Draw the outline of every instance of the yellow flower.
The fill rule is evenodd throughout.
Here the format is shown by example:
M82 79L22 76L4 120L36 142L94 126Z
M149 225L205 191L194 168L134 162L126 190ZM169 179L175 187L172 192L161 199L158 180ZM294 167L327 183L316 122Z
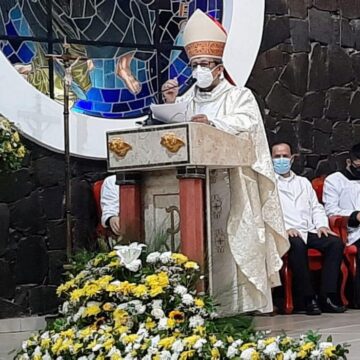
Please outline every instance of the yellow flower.
M61 348L62 342L63 341L61 337L59 337L53 345L52 344L51 350L53 353L58 354L59 350L60 346Z
M121 264L120 259L116 258L118 259L114 259L107 265L111 268L116 268L121 266Z
M249 348L253 348L256 347L256 344L252 342L247 343L243 344L240 348L241 351L244 351Z
M96 358L96 360L104 360L105 359L105 355L101 354L99 354Z
M274 337L270 337L266 339L265 338L264 343L266 346L276 341L276 338Z
M202 336L206 335L205 334L206 328L203 326L198 326L194 329L194 333L198 334Z
M281 340L281 345L285 346L290 344L292 342L292 338L288 337L286 337Z
M158 275L158 282L159 286L164 287L168 286L169 284L169 280L168 276L166 272L160 272Z
M93 331L90 327L87 327L85 328L81 330L80 329L79 335L80 340L81 338L85 338L91 335Z
M78 352L83 346L83 344L79 343L77 343L73 345L73 352L74 354L78 353Z
M15 131L12 136L12 137L15 142L19 142L20 140L20 139L19 135L17 131Z
M260 359L260 354L256 351L252 353L251 356L251 360L260 360L261 358Z
M185 317L183 312L176 310L174 310L169 313L169 318L175 320L176 323L180 323L184 322L184 319Z
M150 318L148 317L145 322L145 328L148 330L150 330L156 327L156 323Z
M112 338L108 338L103 344L103 346L107 352L108 351L111 349L115 342L115 340L111 337Z
M133 290L133 295L136 297L140 298L146 295L147 295L148 291L147 287L145 285L139 284L141 285L137 285Z
M60 332L60 336L69 338L73 338L75 335L75 331L71 328L65 331Z
M116 326L120 325L124 325L127 323L128 319L128 314L125 310L121 309L117 309L113 312L113 316Z
M168 349L170 349L173 343L175 342L176 338L175 336L170 336L172 337L168 337L161 339L158 343L158 347Z
M11 142L5 141L3 144L3 148L5 152L9 152L8 153L12 151L12 147L10 143Z
M114 308L114 304L108 302L104 304L102 308L103 308L104 311L112 311Z
M71 288L75 286L75 279L72 279L65 283L60 285L57 289L56 291L57 295L61 295L62 293L67 291Z
M79 301L79 300L83 295L84 297L84 293L83 289L76 289L72 291L70 295L70 300L71 302L75 302Z
M211 335L210 337L209 335L209 340L212 345L216 343L218 340L215 335Z
M173 319L168 319L167 321L167 325L169 329L173 329L176 325L176 321Z
M181 265L187 262L188 260L188 259L185 255L177 253L173 253L171 256L171 258L177 263L175 264Z
M179 360L186 360L193 357L195 353L195 350L188 350L190 351L185 351L180 354Z
M297 353L297 357L301 359L303 359L307 357L307 352L303 350L301 350Z
M133 290L136 286L137 285L127 282L129 281L126 281L122 282L118 285L118 289L116 289L124 295L130 295L133 291Z
M211 351L211 360L219 360L220 358L220 353L218 348L212 348Z
M325 358L329 358L329 359L334 356L334 352L336 351L336 347L334 346L330 346L326 348L323 350L323 354L327 357Z
M227 340L229 343L233 343L234 341L233 337L231 336L227 336Z
M22 144L17 150L17 153L18 157L23 158L25 156L26 152L25 148Z
M87 282L84 287L83 290L86 296L90 297L95 295L99 293L101 291L101 287L95 282L90 282L92 283Z
M301 352L301 350L306 352L310 351L314 349L315 345L313 342L308 342L301 346L300 350Z
M82 315L82 317L94 316L100 313L101 311L100 306L95 304L96 305L91 305L86 307Z
M40 345L42 349L48 349L51 343L51 339L49 338L44 338L46 339L42 339Z
M193 336L185 337L183 341L185 346L190 349L200 338L200 336L196 335L191 335Z
M195 298L194 302L196 307L201 308L205 307L203 306L205 305L203 300L199 298Z
M199 269L199 265L195 262L191 261L187 261L189 262L186 262L184 266L186 270L187 269Z
M134 343L138 338L138 335L136 334L129 334L131 335L127 335L123 337L122 341L125 345Z
M276 356L276 360L283 360L284 358L284 357L283 353L278 354Z
M150 292L149 290L149 294L151 297L155 297L160 294L163 293L163 288L159 286L154 286L156 287L151 287Z

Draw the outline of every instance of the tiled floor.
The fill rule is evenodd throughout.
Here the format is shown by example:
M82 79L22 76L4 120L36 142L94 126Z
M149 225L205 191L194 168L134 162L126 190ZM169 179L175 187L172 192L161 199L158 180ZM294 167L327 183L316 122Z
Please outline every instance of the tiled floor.
M320 316L311 317L304 315L293 315L289 316L283 315L279 315L271 317L255 317L255 324L257 329L266 330L270 330L275 334L284 331L290 335L294 336L304 333L308 330L317 330L326 337L331 334L335 343L348 343L351 345L350 350L349 360L360 360L360 311L350 310L343 314L324 314ZM13 358L13 354L9 354L10 351L20 347L22 340L26 339L34 330L43 328L45 324L44 318L38 317L28 318L0 320L0 360L9 360Z

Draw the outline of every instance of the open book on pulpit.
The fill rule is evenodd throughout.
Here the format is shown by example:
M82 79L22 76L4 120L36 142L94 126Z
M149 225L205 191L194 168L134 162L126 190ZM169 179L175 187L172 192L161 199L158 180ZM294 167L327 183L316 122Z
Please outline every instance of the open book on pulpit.
M165 124L169 124L182 123L187 121L186 115L188 103L186 102L178 102L180 103L158 104L151 104L150 109L151 109L153 118Z

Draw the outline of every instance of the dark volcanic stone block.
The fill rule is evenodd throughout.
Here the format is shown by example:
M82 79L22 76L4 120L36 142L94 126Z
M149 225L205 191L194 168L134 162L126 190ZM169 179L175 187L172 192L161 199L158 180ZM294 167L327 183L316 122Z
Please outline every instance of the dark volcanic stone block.
M268 14L273 14L282 15L287 14L287 0L273 0L271 1L267 1L265 4L265 13Z
M360 2L357 0L339 0L340 9L342 13L342 16L344 16L348 18L359 18L360 16Z
M338 0L313 0L313 5L317 8L321 10L332 11L336 11L338 8Z
M322 131L322 132L330 134L332 131L332 129L333 121L329 119L323 118L319 118L321 119L315 119L314 122L314 129Z
M329 44L333 42L333 35L335 26L334 21L329 12L323 11L318 10L314 8L309 10L309 31L310 39L313 40L318 41L322 43Z
M14 273L13 270L8 262L3 259L0 259L0 298L12 299L15 294L15 290L16 286Z
M41 286L29 290L29 301L31 312L34 314L47 314L55 312L60 304L60 301L56 294L56 286Z
M38 284L42 283L48 271L48 255L46 251L45 243L43 238L39 236L30 236L25 238L19 243L17 253L16 270L15 268L16 276L16 280L17 284Z
M8 245L9 231L10 213L7 204L0 203L0 254L2 254L6 249Z
M330 46L328 50L329 70L329 86L341 86L351 82L354 78L352 67L351 60L348 54L341 48L337 46Z
M271 68L263 70L261 69L257 70L254 70L253 74L248 81L247 86L251 89L256 89L257 93L263 97L265 98L269 92L271 88L278 78L278 76L280 72L277 68Z
M311 0L288 0L288 5L291 17L304 18L308 17L307 16L309 5L310 7Z
M307 86L308 74L308 69L309 63L307 54L303 53L298 54L293 54L290 60L280 78L281 83L290 90L291 93L300 96L304 95L306 91Z
M314 153L321 155L326 155L331 153L331 147L330 134L321 131L315 130L313 131L314 137Z
M360 82L360 52L357 52L351 55L352 67L353 68L355 77L359 84Z
M305 162L306 166L311 168L315 169L319 160L320 160L320 156L316 154L312 154L310 155L306 155L306 160Z
M58 250L65 249L66 247L66 231L65 224L64 220L56 220L54 221L49 221L47 222L47 226L48 232L47 230L48 238L48 248L51 250Z
M17 317L26 314L26 309L8 300L0 298L0 317L1 319L6 318Z
M313 127L312 123L304 121L300 121L299 126L299 140L301 149L306 150L312 150L313 148Z
M307 93L304 98L303 100L303 104L301 113L301 117L304 119L310 119L318 117L322 117L323 113L323 109L325 101L325 93L323 92L314 92L310 93Z
M92 188L90 183L84 180L77 179L73 179L72 184L72 207L71 211L73 216L79 219L87 219L96 218L96 206L94 198L92 191Z
M291 41L295 52L305 51L306 52L310 51L309 34L309 28L308 21L306 20L295 19L291 18L290 21L290 27Z
M49 254L49 284L54 285L58 285L64 280L63 276L64 270L63 266L66 262L67 258L66 257L66 252L64 251L51 251L47 254Z
M288 16L280 16L276 17L270 16L266 19L263 33L263 37L261 47L261 51L264 51L270 49L279 44L283 42L290 37L289 20Z
M272 112L278 113L284 116L291 118L295 117L299 111L299 104L301 101L301 99L294 95L290 93L290 91L280 84L276 83L269 94L266 99L267 104L269 108Z
M64 188L61 186L55 186L57 187L46 188L40 192L41 201L47 220L53 220L62 219L64 212Z
M281 67L287 63L288 61L287 57L281 50L277 48L273 48L273 49L268 50L261 53L258 57L254 66L254 70L258 72L258 71L266 69L273 68Z
M329 88L329 79L327 57L327 51L326 47L323 47L317 44L313 48L310 57L309 85L309 91L323 90Z
M17 171L8 173L0 173L0 202L13 202L18 200L24 197L29 195L33 187L31 182L29 169L22 169Z
M324 159L324 160L319 161L315 172L315 176L326 176L336 171L337 170L335 164L332 164L328 159Z
M54 156L48 157L44 157L39 159L35 161L34 165L36 178L38 182L41 186L48 187L64 183L64 160Z
M356 36L357 31L353 28L357 25L355 24L351 24L348 19L343 18L342 20L341 18L341 39L339 39L339 45L352 48L355 46Z
M357 91L353 96L351 101L350 110L350 116L353 118L360 118L360 91Z
M351 94L351 90L346 88L333 88L328 91L327 97L328 103L328 107L325 114L327 118L338 120L345 120L349 116L350 100Z
M339 151L343 151L348 150L351 148L352 144L352 125L351 123L343 122L338 122L334 124L333 130L332 145L332 149Z
M21 231L27 231L38 232L44 230L43 214L43 210L41 205L38 191L33 191L30 196L22 199L10 205L10 221L11 227Z

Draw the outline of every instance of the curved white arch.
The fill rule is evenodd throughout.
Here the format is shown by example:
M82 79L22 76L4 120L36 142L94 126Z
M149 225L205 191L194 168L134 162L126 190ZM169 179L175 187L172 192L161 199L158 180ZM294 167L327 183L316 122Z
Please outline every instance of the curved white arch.
M64 148L63 135L63 106L51 99L37 90L20 75L0 51L0 113L16 124L24 135L39 144L58 152L62 152ZM263 26L264 8L264 0L225 0L224 5L224 25L229 31L228 41L225 51L224 64L238 86L243 86L248 78L255 61L260 44ZM106 159L106 131L137 127L136 122L142 119L116 120L92 117L73 112L70 115L70 149L72 154L76 156L97 159Z

